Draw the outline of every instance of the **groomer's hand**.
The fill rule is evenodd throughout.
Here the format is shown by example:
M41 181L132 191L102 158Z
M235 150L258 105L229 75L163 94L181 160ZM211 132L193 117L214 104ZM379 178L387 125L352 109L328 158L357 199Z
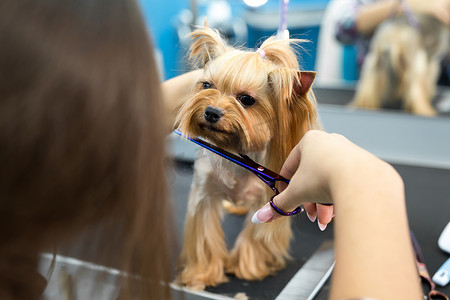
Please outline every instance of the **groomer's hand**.
M329 299L361 299L368 297L375 299L423 299L411 242L406 209L403 180L392 166L339 135L316 131L310 131L302 139L287 159L281 173L292 180L286 189L274 198L274 203L286 213L307 202L322 203L334 203L336 215L334 230L336 266L333 272L333 279ZM254 214L253 220L259 223L281 218L269 205ZM330 216L332 212L330 207L326 207L325 215ZM318 209L319 221L322 212Z
M450 26L450 0L435 0L431 1L419 0L407 0L407 2L410 6L413 11L417 13L428 14L434 16L445 24Z
M333 177L339 176L339 172L346 169L346 161L350 161L354 155L365 151L355 145L342 136L337 134L331 134L321 131L313 130L306 133L300 142L291 152L284 164L281 171L281 175L291 180L289 185L277 196L273 200L276 205L285 212L292 211L302 203L311 221L318 219L319 229L324 230L327 224L331 221L334 216L334 207L317 204L318 203L333 203L331 198L330 185ZM277 213L268 204L254 214L252 221L256 223L268 222L283 217Z

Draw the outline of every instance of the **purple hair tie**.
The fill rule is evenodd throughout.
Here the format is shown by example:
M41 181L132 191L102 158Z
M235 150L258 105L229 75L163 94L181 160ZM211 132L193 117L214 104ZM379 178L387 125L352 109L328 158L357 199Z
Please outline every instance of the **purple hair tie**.
M260 48L259 48L255 51L258 52L260 54L261 58L264 58L266 54L265 55L265 51Z

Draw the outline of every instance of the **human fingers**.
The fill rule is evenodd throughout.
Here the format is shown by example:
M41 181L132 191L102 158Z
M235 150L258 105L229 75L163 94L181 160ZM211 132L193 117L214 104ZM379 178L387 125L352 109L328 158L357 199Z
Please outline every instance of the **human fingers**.
M301 204L308 202L331 203L329 188L329 181L330 175L338 172L336 160L342 160L348 146L348 140L339 135L331 134L317 130L309 130L295 148L293 149L283 165L281 174L291 180L291 183L279 194L273 198L273 203L278 208L284 212L291 212L297 208ZM261 210L256 212L252 219L253 222L258 223L266 222L275 220L282 217L267 204ZM315 214L313 205L306 205L311 220ZM341 149L340 156L336 154L338 149ZM347 157L352 155L347 152Z
M255 212L251 219L253 223L265 223L270 222L282 216L278 215L271 207L269 203L268 203L263 207Z
M302 158L302 153L306 144L311 148L311 144L315 144L317 147L321 143L321 139L328 135L328 134L320 130L309 130L303 137L299 142L291 151L284 163L281 169L280 174L281 175L289 180L292 179L297 172L300 167L301 162ZM280 192L284 191L288 185L281 183L279 187Z
M318 226L321 231L324 231L329 223L332 221L334 214L334 206L331 206L318 204L316 205L318 220Z
M324 231L329 223L331 222L334 216L334 206L323 205L309 202L303 205L308 217L311 222L315 222L316 219L318 219L318 226L321 231ZM274 211L270 204L266 204L266 205L255 213L252 218L252 223L264 223L273 221L282 217L282 216Z
M292 189L289 185L283 192L272 199L274 205L279 209L284 212L291 212L298 208L300 204L299 199L302 199L297 196L296 189ZM252 217L252 223L264 223L268 222L273 221L282 217L284 217L277 212L271 207L270 203L267 204L256 212ZM280 198L281 194L283 196Z
M414 12L419 13L431 15L435 17L448 26L450 23L450 0L438 0L430 2L425 1L421 0L407 0L408 4Z
M317 213L316 204L314 203L309 202L304 204L303 206L305 210L308 218L311 222L315 222L315 221L317 218Z
M440 10L436 12L436 16L446 25L449 26L450 24L450 12L447 8L447 10L443 9L445 10Z
M280 175L290 180L294 175L298 169L300 164L301 155L301 151L300 146L298 143L291 151L283 165L281 171L280 170ZM280 192L284 191L286 189L287 185L282 182L279 187Z
M305 209L306 213L308 217L311 222L315 222L317 218L318 220L318 226L321 231L324 231L329 223L331 222L333 217L334 217L334 207L332 206L324 205L308 202L303 205Z
M448 26L449 24L450 26L450 8L446 5L443 4L439 6L437 5L430 8L430 12L429 13L439 20L444 24Z

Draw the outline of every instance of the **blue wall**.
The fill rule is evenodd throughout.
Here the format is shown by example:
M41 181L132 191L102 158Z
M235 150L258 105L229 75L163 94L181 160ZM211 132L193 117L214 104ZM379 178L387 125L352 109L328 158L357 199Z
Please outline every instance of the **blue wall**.
M294 30L290 29L289 31L291 38L296 38L305 39L311 42L301 44L302 49L300 51L301 57L299 57L299 62L301 70L315 70L315 64L317 47L317 43L319 31L319 27L313 26L315 27L306 27L299 29ZM253 47L258 46L261 42L261 37L267 37L272 35L275 33L272 31L262 31L255 28L249 27L249 37L248 46Z
M180 12L190 6L190 0L139 0L142 9L150 30L155 46L161 50L163 57L165 80L186 71L181 68L183 58L175 27L175 21ZM317 37L319 32L319 26L302 29L290 30L291 34L300 35L299 37L308 39L313 42L308 45L303 45L307 48L308 52L302 59L302 68L313 71L314 67ZM289 8L310 7L312 6L325 8L329 0L290 0ZM250 47L254 47L257 41L264 37L271 36L274 32L263 31L256 28L249 28L249 38L246 44ZM242 0L231 0L228 2L232 5L233 15L239 16L245 11L246 7ZM267 4L262 9L266 9L279 10L279 0L269 0ZM201 13L206 1L197 1L203 3L203 8L201 4L199 10Z
M179 14L182 9L189 8L190 2L189 0L139 0L143 13L149 27L154 45L161 50L163 57L165 79L173 77L184 70L177 70L179 65L178 48L179 43L175 27L174 25L176 16Z

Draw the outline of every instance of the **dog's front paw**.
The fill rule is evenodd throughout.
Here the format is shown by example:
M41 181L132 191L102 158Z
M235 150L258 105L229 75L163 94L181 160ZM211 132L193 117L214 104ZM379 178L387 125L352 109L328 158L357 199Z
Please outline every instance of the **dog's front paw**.
M222 265L216 265L210 264L206 266L201 266L185 267L178 276L176 281L178 284L186 286L189 289L198 291L199 290L204 290L206 286L215 286L229 281L224 272L224 269Z
M246 215L249 211L250 210L246 207L242 205L236 205L229 201L223 199L222 204L223 207L228 213L241 216L244 215Z

